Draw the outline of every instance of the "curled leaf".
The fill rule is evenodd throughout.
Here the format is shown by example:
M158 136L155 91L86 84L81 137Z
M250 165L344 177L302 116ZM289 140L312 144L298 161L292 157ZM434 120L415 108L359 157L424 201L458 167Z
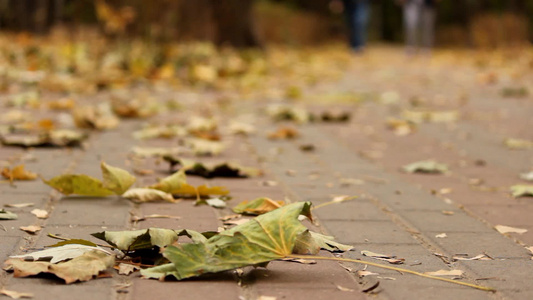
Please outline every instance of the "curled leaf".
M5 264L12 266L14 273L14 277L25 277L37 275L43 273L50 273L64 280L66 284L69 284L78 281L87 281L100 274L100 272L104 271L114 265L114 256L109 255L100 251L91 251L83 254L68 261L56 264L41 261L29 262L18 259L9 259Z
M16 180L33 180L37 178L37 174L34 173L26 170L24 165L18 165L11 169L7 167L3 168L2 172L1 173L3 177L11 181Z
M115 194L120 195L122 194L130 188L136 180L135 177L125 170L115 167L109 165L104 162L101 162L101 169L103 177L103 186L107 189L114 192Z
M164 192L160 190L149 188L136 188L126 191L121 197L140 203L145 202L156 202L161 201L174 203L176 201L172 195L172 194Z

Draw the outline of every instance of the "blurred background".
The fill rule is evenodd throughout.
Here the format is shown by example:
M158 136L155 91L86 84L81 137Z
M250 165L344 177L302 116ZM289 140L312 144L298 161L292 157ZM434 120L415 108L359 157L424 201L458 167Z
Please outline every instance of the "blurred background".
M0 0L0 30L44 34L60 29L66 29L70 32L97 30L110 38L134 37L159 41L204 41L241 47L262 46L266 44L312 45L345 39L346 29L344 23L342 1L335 0L170 0ZM533 42L533 0L442 0L437 7L436 47L459 47L490 48L512 46ZM403 39L401 6L394 0L372 0L369 28L369 42L401 43Z

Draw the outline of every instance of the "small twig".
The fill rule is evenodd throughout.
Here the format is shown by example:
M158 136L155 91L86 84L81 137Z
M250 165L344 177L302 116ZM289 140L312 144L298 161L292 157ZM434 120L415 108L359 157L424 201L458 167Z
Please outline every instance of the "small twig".
M434 276L406 269L394 267L366 261L356 259L352 259L331 257L327 257L308 255L289 255L288 258L310 259L323 260L337 261L350 262L364 264L386 269L393 270L399 272L403 272L423 277L456 284L466 286L485 291L496 292L494 288L476 285L451 279Z

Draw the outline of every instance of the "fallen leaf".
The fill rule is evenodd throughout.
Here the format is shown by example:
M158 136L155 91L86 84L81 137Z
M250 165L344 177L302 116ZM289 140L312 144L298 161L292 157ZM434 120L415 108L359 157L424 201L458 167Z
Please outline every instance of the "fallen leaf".
M172 195L172 194L164 192L163 191L151 188L135 188L129 190L124 193L121 197L131 200L138 203L149 202L156 202L160 201L176 203L177 202Z
M434 236L437 238L446 238L447 236L447 234L445 233L441 233Z
M205 178L224 177L237 177L241 178L258 176L262 174L260 170L255 168L245 167L238 164L225 162L219 163L205 164L200 162L178 158L174 156L167 155L162 158L169 162L172 170L176 165L180 165L187 175L197 175Z
M28 298L33 298L34 296L34 294L30 293L24 293L10 290L2 289L0 290L0 294L1 294L5 295L13 299Z
M132 216L132 221L134 222L138 222L143 221L147 219L156 218L161 218L176 219L180 219L180 217L176 216L168 215L154 214L150 214L152 215L147 215L139 217L137 216Z
M128 275L132 273L141 269L140 267L130 264L120 263L116 268L118 269L118 273L121 275Z
M450 211L445 210L441 211L442 213L442 214L451 216L452 215L456 214L455 213L454 211Z
M72 112L72 117L76 126L80 128L84 128L100 130L106 130L116 128L119 124L119 119L114 115L109 107L100 105L98 106L88 105L86 106L80 106L75 108Z
M7 211L3 209L0 209L0 220L16 220L18 218L17 214Z
M150 249L156 246L160 248L163 248L176 242L180 236L188 236L195 242L202 242L207 239L200 233L192 230L176 230L160 228L150 228L146 229L129 231L105 231L91 234L92 236L105 241L114 247L122 251L133 251L137 250Z
M221 198L211 198L204 201L209 205L209 206L217 208L224 208L226 207L226 203L225 201L220 199Z
M464 261L481 260L493 260L493 259L485 254L480 254L478 255L473 257L461 256L454 256L451 258L455 261L461 260Z
M48 218L49 215L47 211L46 210L38 209L34 209L30 212L33 214L38 218L40 219L44 219Z
M101 162L101 169L103 177L103 187L113 192L118 195L120 195L127 191L133 184L136 180L136 178L128 172L120 168L114 167L109 165L104 162Z
M181 154L183 151L181 148L177 147L170 148L154 147L133 147L130 151L133 155L142 158L151 157L155 157L172 156Z
M69 110L75 107L75 103L74 99L66 97L67 98L61 98L57 100L53 100L48 102L47 105L49 109L54 110Z
M187 139L185 143L188 148L190 148L193 153L197 156L218 156L221 152L225 150L225 146L223 143L216 141L212 141L196 138L192 139Z
M455 110L434 111L426 110L405 110L402 114L403 118L414 123L421 123L425 122L434 123L445 123L457 121L459 118L459 112Z
M284 201L275 201L265 197L261 197L250 201L246 200L240 203L231 210L236 213L243 214L258 215L266 213L276 209L286 204Z
M253 134L256 130L254 126L250 124L236 121L231 121L229 125L228 130L231 134L242 135L243 135L247 136Z
M312 121L312 115L303 108L296 107L287 105L282 105L274 104L267 107L267 114L275 121L293 121L299 123L306 123Z
M374 273L370 271L362 270L358 270L356 273L359 278L361 278L367 276L376 276L380 274L378 273Z
M427 160L425 161L420 161L416 162L403 166L403 170L406 172L411 173L444 173L448 171L448 169L447 165L439 163L433 160Z
M352 250L354 247L350 245L345 245L334 241L334 237L330 236L323 235L312 231L310 231L311 236L320 248L331 252L344 252Z
M162 254L172 263L146 269L140 271L144 277L160 279L170 275L179 280L204 274L224 271L251 265L261 264L277 259L281 259L291 254L298 236L308 230L298 220L298 216L302 214L311 219L309 202L300 202L288 205L257 217L246 223L221 232L202 243L190 243L177 246L168 246Z
M386 255L372 252L370 251L364 250L360 252L362 253L361 254L365 256L380 260L383 260L388 262L392 264L403 264L405 260L406 259L400 258L396 258L396 256Z
M10 180L10 181L17 180L32 180L36 179L38 175L35 173L25 170L25 166L23 165L20 165L16 166L12 169L7 168L7 167L3 169L1 173L3 177Z
M337 289L341 290L339 291L348 292L354 292L355 290L349 288L343 287L339 285L336 285Z
M271 132L266 136L270 139L293 139L299 136L299 133L295 128L291 127L280 127L275 131Z
M516 198L519 197L528 196L533 197L533 185L515 185L510 187L512 195L512 196Z
M224 225L232 226L235 225L240 225L245 223L251 220L252 219L246 218L242 218L238 219L234 219L228 220L223 221Z
M528 231L527 229L516 228L503 225L496 225L494 228L499 232L502 234L509 233L515 233L522 234Z
M21 203L17 204L6 204L3 206L7 207L18 208L30 207L34 206L34 203Z
M182 186L186 184L186 179L185 170L181 170L173 174L162 179L156 184L149 186L149 188L154 189L160 190L167 193L172 193L177 190L181 190Z
M78 257L89 251L100 251L108 255L112 255L113 254L99 247L83 245L79 244L67 244L65 245L51 248L21 255L10 256L10 258L17 258L24 259L26 262L30 259L34 261L40 261L44 260L48 261L53 264Z
M434 276L462 276L464 272L460 270L437 270L439 271L429 272L428 272L423 273L429 275Z
M25 277L37 275L41 273L51 273L64 280L66 284L69 284L78 281L87 281L100 274L100 272L104 271L114 265L114 256L109 255L100 251L91 251L83 254L68 261L56 264L41 261L29 262L18 259L9 259L6 263L7 265L11 265L14 271L14 277Z
M520 178L527 181L533 181L533 171L531 171L529 172L520 174Z
M29 233L34 234L42 229L42 227L38 225L31 225L29 226L24 226L18 227L22 230Z
M386 121L386 125L388 129L392 130L396 135L401 136L407 135L414 132L416 129L416 124L412 122L407 120L397 119L390 119Z
M43 180L45 183L65 195L69 195L73 194L86 196L90 196L101 197L115 194L112 191L104 187L102 182L98 179L91 177L87 175L69 174L65 174L53 178L49 180Z
M533 148L533 141L526 140L522 139L509 138L504 140L504 145L510 149L514 150L518 150L529 149Z
M277 300L277 297L269 296L262 295L258 297L257 300Z

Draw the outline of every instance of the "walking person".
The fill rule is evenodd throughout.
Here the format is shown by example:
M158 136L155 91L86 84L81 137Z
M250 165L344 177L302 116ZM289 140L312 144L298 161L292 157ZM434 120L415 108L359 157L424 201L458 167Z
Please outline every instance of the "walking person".
M369 0L343 0L345 14L348 27L349 36L349 40L350 46L354 52L359 53L364 49L366 42L367 28L369 9Z
M435 8L437 0L402 0L404 13L404 23L405 33L406 51L408 55L416 54L420 49L429 54L434 44L434 37L436 13Z

